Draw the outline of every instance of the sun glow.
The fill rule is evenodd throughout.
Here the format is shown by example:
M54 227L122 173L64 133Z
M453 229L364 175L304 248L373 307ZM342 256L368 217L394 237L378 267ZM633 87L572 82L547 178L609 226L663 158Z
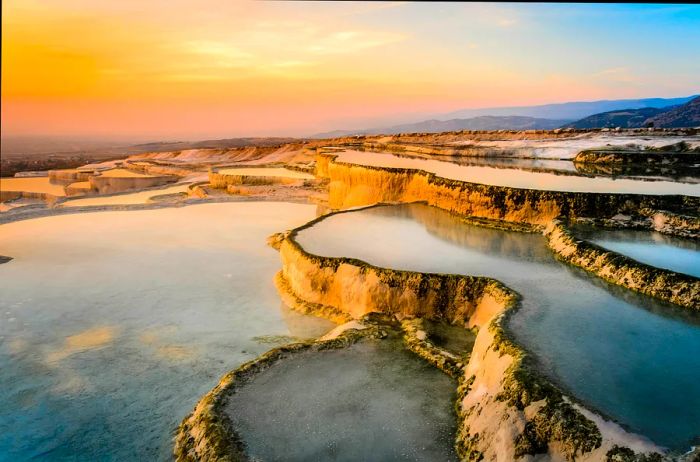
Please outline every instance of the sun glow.
M49 2L11 0L3 2L2 85L3 132L13 134L94 134L166 136L303 135L349 123L357 125L480 106L534 104L565 100L692 94L698 64L676 64L684 45L669 53L646 47L648 62L674 61L678 78L663 78L639 63L633 53L625 63L615 51L615 42L604 50L596 49L599 29L584 7L539 15L537 7L477 5L431 5L392 3L309 4L301 2L164 2L60 0ZM663 36L667 41L683 34L698 43L697 10L689 6L688 20ZM592 36L590 45L572 49L574 33L560 29L566 21L575 21ZM617 27L633 32L645 15L612 10L611 18L635 18ZM663 21L657 20L657 30L649 35L663 34Z

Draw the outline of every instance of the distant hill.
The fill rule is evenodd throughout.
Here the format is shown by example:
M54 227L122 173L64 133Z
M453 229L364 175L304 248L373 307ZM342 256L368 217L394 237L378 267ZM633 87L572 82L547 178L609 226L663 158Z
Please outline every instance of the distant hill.
M595 114L564 126L581 129L614 127L633 128L645 127L668 128L695 127L700 126L700 97L697 97L684 104L663 108L653 108L631 109L612 111Z
M689 97L671 98L656 98L634 99L606 100L587 102L572 102L531 106L508 107L477 109L469 109L457 111L446 114L438 119L465 118L485 115L500 116L508 116L513 115L551 119L559 119L578 120L595 114L626 109L653 108L661 108L683 104L700 95L687 96Z
M219 149L234 148L252 146L273 146L290 143L299 140L295 138L281 137L269 137L261 138L237 138L195 141L154 142L134 145L130 146L130 149L142 152L152 151L159 152L192 149L201 149L210 148Z
M572 123L565 125L565 128L587 129L598 128L612 128L616 127L629 128L634 128L643 127L646 120L650 118L666 111L668 109L652 108L641 108L639 109L627 109L605 112L592 115Z
M362 134L388 134L404 132L431 132L472 129L488 130L507 129L537 129L558 128L550 125L548 121L560 121L559 126L594 115L607 112L634 110L645 108L666 108L687 103L699 95L676 98L658 98L606 100L587 102L572 102L530 106L503 107L472 109L466 109L435 116L429 120L392 126L350 130L336 130L312 135L311 138L331 138ZM532 125L524 119L531 119ZM513 117L523 118L518 120Z
M674 107L669 110L656 115L645 121L645 124L653 124L654 127L661 128L697 127L700 127L700 96L683 105Z
M437 120L433 119L415 123L397 125L389 127L352 131L354 130L339 130L317 134L312 138L331 138L363 134L390 134L419 132L424 133L436 133L449 131L470 130L517 130L540 129L556 129L571 120L557 120L518 116L480 116L466 119Z
M140 144L133 144L123 141L98 140L86 138L52 137L10 136L1 138L0 176L12 176L19 171L73 168L78 166L107 160L123 158L132 154L151 152L179 151L189 149L216 148L220 149L253 146L273 146L298 141L293 138L238 138L196 141L151 142Z

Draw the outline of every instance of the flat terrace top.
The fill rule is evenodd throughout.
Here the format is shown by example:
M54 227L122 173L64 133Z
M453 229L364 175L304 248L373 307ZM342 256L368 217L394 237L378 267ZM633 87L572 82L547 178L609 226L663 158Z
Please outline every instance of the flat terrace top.
M309 179L314 179L315 177L308 173L282 168L224 168L215 173L226 175L257 176L282 177L288 178Z
M148 177L153 177L153 175L144 174L130 170L121 168L116 168L101 172L101 176L106 177L118 177L122 178L137 177L147 178Z

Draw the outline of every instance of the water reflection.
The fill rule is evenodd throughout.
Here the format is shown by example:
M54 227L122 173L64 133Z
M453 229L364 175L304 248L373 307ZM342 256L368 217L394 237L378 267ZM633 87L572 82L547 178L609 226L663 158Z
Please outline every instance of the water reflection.
M700 241L696 240L670 236L655 232L643 230L608 229L576 224L572 229L578 237L588 240L605 248L622 254L644 263L654 266L694 276L700 278Z
M49 353L46 358L48 364L52 364L60 361L74 354L98 348L101 348L113 342L117 329L113 326L102 326L90 328L77 334L70 335L66 338L63 347Z
M474 230L446 212L419 204L378 207L335 215L299 233L298 240L303 247L312 253L329 256L350 256L380 266L427 272L456 273L495 277L523 295L523 307L510 321L510 327L519 342L535 354L546 372L584 401L658 443L677 449L686 449L697 435L700 427L700 357L695 352L700 351L700 323L697 315L685 311L681 316L667 305L645 296L611 286L557 261L548 250L543 236L482 228Z
M171 460L171 432L201 396L212 388L223 373L271 348L254 340L260 336L312 337L334 326L328 321L283 313L272 278L279 269L279 254L265 244L268 234L303 224L315 216L314 205L266 203L226 203L144 211L91 213L51 217L0 225L0 252L16 258L0 267L0 408L0 460L59 459L116 460Z
M505 169L515 169L533 172L548 173L556 175L583 176L590 177L625 178L643 181L657 181L661 180L696 184L700 182L700 166L684 164L618 164L588 164L574 163L570 160L506 157L473 157L439 156L434 155L426 156L413 155L409 156L399 155L401 157L414 157L448 162L463 166L478 166Z
M679 194L691 196L700 196L700 184L691 184L660 180L651 182L622 178L618 179L612 178L566 175L530 170L500 168L490 165L461 165L451 162L413 157L408 157L385 153L366 152L354 150L340 152L337 161L369 166L417 169L428 171L440 177L468 182L508 187L557 191L646 194L657 195Z

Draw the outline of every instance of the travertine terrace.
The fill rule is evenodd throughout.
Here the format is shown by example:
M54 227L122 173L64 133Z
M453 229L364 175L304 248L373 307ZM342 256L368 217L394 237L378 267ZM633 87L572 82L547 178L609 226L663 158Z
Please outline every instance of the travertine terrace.
M213 202L273 200L315 203L320 217L302 226L272 235L268 243L279 251L281 263L275 282L282 300L297 311L331 320L344 327L321 339L280 346L228 373L180 424L174 450L178 460L249 460L246 443L224 411L230 396L241 386L255 386L255 375L299 354L345 347L365 338L402 338L404 347L456 380L456 454L463 460L515 460L626 461L692 459L693 454L665 448L611 420L541 372L536 356L516 340L507 321L521 308L521 294L494 278L468 273L430 273L373 265L351 255L329 257L308 252L296 239L300 232L339 214L376 204L421 202L452 213L468 225L543 235L551 253L565 265L584 269L593 278L672 304L694 317L700 308L700 282L696 277L654 267L580 239L570 230L573 223L586 223L613 229L647 229L696 241L700 227L700 175L695 164L700 137L695 130L590 131L465 132L356 137L299 142L274 147L198 150L138 154L118 162L67 171L52 171L46 179L65 186L65 193L46 204L21 203L37 191L2 191L8 210L0 215L3 223L56 214L101 210L149 209ZM579 165L644 163L644 170L625 175L641 192L570 191L465 181L414 168L356 164L338 159L347 149L463 164L477 158L479 166L590 178L611 179L604 169L592 173ZM449 351L430 339L425 322L445 322L477 334L473 349L461 355ZM654 181L677 184L690 194L658 194ZM683 164L681 177L658 169L662 169ZM94 195L77 200L73 195Z

